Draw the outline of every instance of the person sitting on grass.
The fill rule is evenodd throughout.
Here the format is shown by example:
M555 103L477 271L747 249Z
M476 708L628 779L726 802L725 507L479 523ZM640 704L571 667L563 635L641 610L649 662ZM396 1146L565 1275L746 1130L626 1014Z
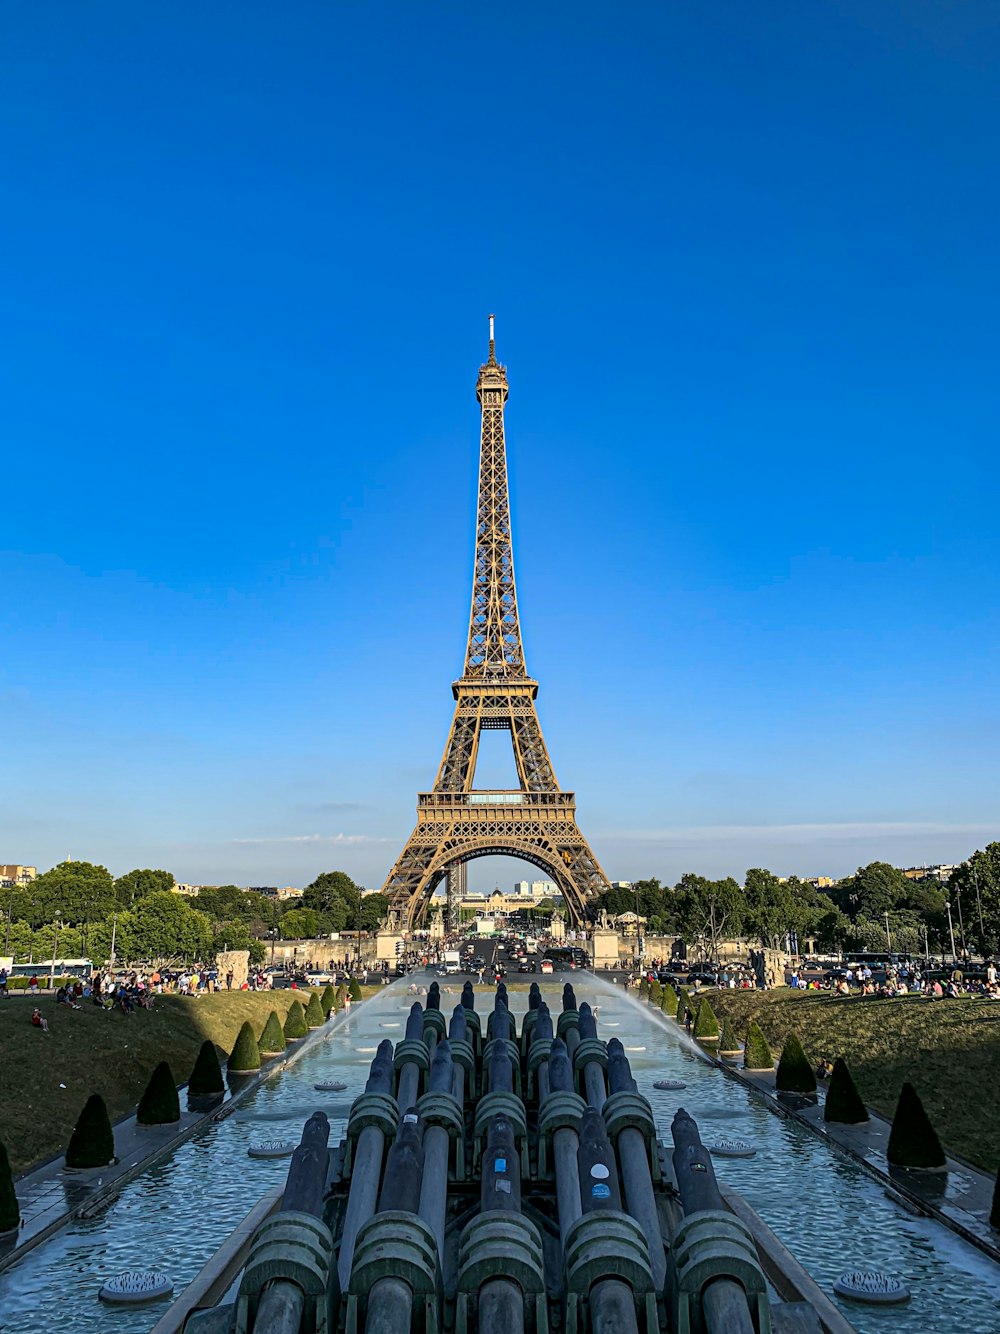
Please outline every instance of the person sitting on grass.
M47 1033L50 1031L47 1020L42 1016L38 1008L34 1007L31 1020L33 1026Z
M832 1072L833 1066L831 1062L825 1058L821 1058L815 1072L815 1076L817 1080L824 1080L829 1078Z

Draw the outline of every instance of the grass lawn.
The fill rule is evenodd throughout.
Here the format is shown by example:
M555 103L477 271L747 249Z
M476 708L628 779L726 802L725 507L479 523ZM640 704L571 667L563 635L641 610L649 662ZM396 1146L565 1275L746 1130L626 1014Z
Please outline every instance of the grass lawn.
M0 1140L6 1145L15 1174L61 1151L67 1143L80 1111L91 1092L103 1094L113 1121L133 1111L157 1062L166 1058L177 1082L187 1081L202 1041L212 1039L225 1061L243 1022L249 1019L259 1035L272 1008L283 1022L293 1000L308 1003L309 990L283 989L265 993L225 992L191 998L169 995L155 998L154 1012L138 1011L129 1017L118 1011L105 1012L85 1001L82 1011L70 1011L44 996L36 1002L51 1026L49 1036L29 1023L33 1004L25 992L0 1002L0 1069L3 1075L0 1097ZM362 992L367 996L379 988L365 987Z
M781 989L767 993L733 992L712 993L712 1003L720 1020L728 1015L742 1039L750 1019L756 1019L777 1057L786 1034L794 1029L813 1064L821 1057L844 1057L866 1103L891 1118L902 1083L907 1079L916 1087L933 1124L946 1147L993 1172L1000 1163L1000 1003L963 997L929 1002L917 998L879 999L842 998Z

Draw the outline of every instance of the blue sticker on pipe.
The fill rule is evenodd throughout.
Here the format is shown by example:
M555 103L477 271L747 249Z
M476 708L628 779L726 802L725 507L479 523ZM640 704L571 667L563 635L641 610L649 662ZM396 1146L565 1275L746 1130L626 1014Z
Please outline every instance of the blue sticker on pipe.
M603 1183L595 1183L592 1187L592 1197L596 1198L605 1199L610 1198L611 1193L609 1186Z
M506 1172L506 1158L496 1158L494 1164L494 1172Z

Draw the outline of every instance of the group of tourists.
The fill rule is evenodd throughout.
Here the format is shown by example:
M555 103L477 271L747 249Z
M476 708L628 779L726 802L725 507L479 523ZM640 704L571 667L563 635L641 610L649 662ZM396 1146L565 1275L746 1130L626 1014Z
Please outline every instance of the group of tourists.
M847 966L841 975L829 980L807 979L796 969L791 972L790 985L793 989L832 990L835 995L886 998L917 996L932 1000L950 997L971 996L1000 999L1000 977L996 964L990 961L984 971L968 977L962 969L954 969L949 976L936 971L934 976L925 975L917 964L907 963L886 966L884 978L876 979L870 966L864 963L855 968Z

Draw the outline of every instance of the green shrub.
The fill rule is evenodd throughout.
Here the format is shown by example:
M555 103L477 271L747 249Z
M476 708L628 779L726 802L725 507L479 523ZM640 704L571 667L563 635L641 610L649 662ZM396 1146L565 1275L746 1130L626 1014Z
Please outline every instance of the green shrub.
M280 1020L275 1010L271 1010L258 1042L259 1051L263 1055L273 1055L283 1053L287 1044Z
M738 1053L740 1049L739 1041L729 1018L725 1016L722 1026L719 1047L720 1052L729 1054L734 1053Z
M644 999L648 999L650 992L650 987L649 978L643 977L640 981L637 989L639 997Z
M322 1026L326 1017L321 1004L319 994L313 990L310 995L305 1012L306 1022L309 1028L317 1028Z
M66 1151L65 1159L67 1167L81 1169L107 1166L115 1160L113 1131L104 1098L95 1093L89 1098L80 1115Z
M352 1003L360 1002L362 999L362 993L360 985L356 978L352 977L349 986L349 993Z
M328 983L325 987L320 1000L324 1016L328 1015L331 1010L336 1010L336 993L334 987Z
M241 1028L229 1058L227 1069L229 1074L249 1073L260 1069L260 1050L250 1021L245 1021Z
M7 1152L5 1146L0 1142L0 1233L16 1229L20 1222L20 1212Z
M188 1097L210 1097L224 1092L224 1083L220 1064L214 1043L207 1039L200 1048L188 1085Z
M998 1170L996 1182L994 1191L990 1216L990 1225L995 1229L1000 1230L1000 1170Z
M342 983L337 988L335 995L335 999L336 1007L338 1011L343 1009L348 992L347 986Z
M816 1081L814 1073L796 1034L792 1032L787 1036L778 1065L775 1084L777 1091L810 1094L816 1092Z
M720 1032L717 1018L707 996L701 999L693 1027L693 1036L700 1041L711 1043L718 1041Z
M845 1061L838 1056L834 1062L824 1109L824 1120L844 1124L859 1124L869 1120L868 1111L858 1091Z
M139 1102L137 1110L137 1122L143 1125L162 1125L176 1123L180 1118L180 1106L177 1090L169 1064L162 1060L155 1068Z
M662 986L656 978L649 979L648 995L648 999L651 1005L658 1008L662 999Z
M765 1037L757 1024L752 1021L749 1025L744 1051L744 1068L753 1071L773 1070L773 1057Z
M946 1164L945 1154L939 1139L928 1118L918 1094L909 1082L904 1082L899 1097L888 1143L887 1156L889 1163L898 1167L932 1169L944 1168Z
M684 1023L685 1010L690 1009L694 1011L694 1007L688 987L681 986L678 992L678 1003L676 1013L676 1018L679 1023Z
M660 1006L661 1011L666 1015L672 1017L676 1017L678 1004L678 997L672 985L668 984L663 984Z
M292 1003L287 1014L284 1025L284 1035L287 1040L295 1040L303 1038L308 1034L308 1028L301 1003L297 1000Z

